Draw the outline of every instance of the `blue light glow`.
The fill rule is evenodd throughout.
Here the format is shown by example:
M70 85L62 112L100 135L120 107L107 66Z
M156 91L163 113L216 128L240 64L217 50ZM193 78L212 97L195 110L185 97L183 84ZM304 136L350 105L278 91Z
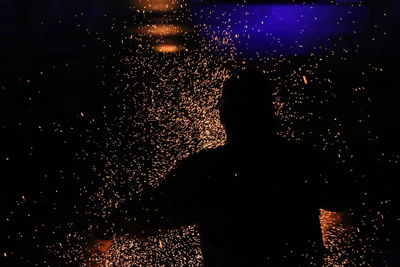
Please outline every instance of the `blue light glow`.
M251 55L256 53L276 56L281 54L285 55L319 53L323 53L322 50L337 45L338 40L343 43L343 38L350 43L366 27L369 15L368 6L336 5L297 5L249 4L244 5L226 4L216 5L193 5L192 12L195 23L211 25L211 30L203 32L206 37L211 38L212 32L221 36L224 31L230 31L233 37L235 45L242 54Z

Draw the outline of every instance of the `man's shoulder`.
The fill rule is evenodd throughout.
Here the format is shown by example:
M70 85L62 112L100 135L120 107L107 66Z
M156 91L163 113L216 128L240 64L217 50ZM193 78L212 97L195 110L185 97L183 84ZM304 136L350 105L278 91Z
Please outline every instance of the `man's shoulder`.
M201 176L208 173L214 169L224 157L225 151L224 146L219 147L200 150L200 151L193 153L179 161L174 168L172 173L176 175L181 175L194 177Z
M225 146L218 146L220 147L210 148L204 149L190 155L182 160L179 165L194 165L192 166L199 165L205 167L217 162L218 161L222 158L226 152Z

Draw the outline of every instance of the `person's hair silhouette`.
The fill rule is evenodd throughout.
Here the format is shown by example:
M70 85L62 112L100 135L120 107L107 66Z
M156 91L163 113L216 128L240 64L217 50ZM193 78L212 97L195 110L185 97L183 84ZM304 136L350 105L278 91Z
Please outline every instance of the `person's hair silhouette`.
M234 146L256 141L261 142L260 138L268 136L272 133L276 125L276 119L274 115L273 100L272 96L273 90L272 83L260 72L248 69L234 75L225 82L222 91L222 95L220 103L220 115L221 121L226 130L228 142Z
M319 220L319 208L339 209L345 204L342 187L333 187L334 181L345 176L336 168L332 168L316 153L303 145L291 144L272 134L276 123L272 101L273 88L270 83L260 72L245 70L227 80L224 84L220 106L221 120L227 131L227 144L217 148L204 150L185 159L168 175L159 187L145 195L141 201L129 201L106 221L93 226L100 228L107 223L114 226L112 232L118 234L128 233L132 236L155 232L153 230L175 228L194 224L199 225L204 263L208 267L321 266L324 253Z

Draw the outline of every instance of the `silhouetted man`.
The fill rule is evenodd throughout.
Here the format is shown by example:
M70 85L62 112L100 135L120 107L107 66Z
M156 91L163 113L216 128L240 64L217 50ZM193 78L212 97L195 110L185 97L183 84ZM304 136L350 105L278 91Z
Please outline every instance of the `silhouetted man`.
M126 210L117 212L111 219L117 234L127 233L135 236L161 228L165 229L197 224L200 230L202 249L205 266L210 267L313 266L321 266L324 251L319 220L319 208L338 209L347 203L336 196L343 196L343 188L334 186L344 180L343 175L338 175L336 169L331 167L314 151L299 144L292 144L275 135L274 130L277 123L274 114L271 84L260 73L247 70L233 76L224 84L220 106L221 120L226 129L227 143L219 148L206 150L185 159L176 168L148 198L139 203L127 203Z

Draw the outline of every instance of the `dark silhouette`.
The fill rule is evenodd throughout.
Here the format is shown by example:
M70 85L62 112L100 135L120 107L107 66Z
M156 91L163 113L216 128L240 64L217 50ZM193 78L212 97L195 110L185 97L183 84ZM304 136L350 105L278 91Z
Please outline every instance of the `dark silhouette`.
M182 161L154 192L141 202L130 203L111 217L110 221L114 226L113 233L138 235L149 233L157 229L165 229L197 224L200 230L204 262L206 267L265 266L321 266L324 253L319 217L319 209L339 210L344 208L348 202L345 192L352 187L343 187L343 183L350 181L327 161L316 151L300 144L290 143L275 135L274 130L277 123L273 111L272 85L263 75L255 71L248 70L232 76L224 85L220 108L221 120L226 129L227 143L219 148L205 150Z

